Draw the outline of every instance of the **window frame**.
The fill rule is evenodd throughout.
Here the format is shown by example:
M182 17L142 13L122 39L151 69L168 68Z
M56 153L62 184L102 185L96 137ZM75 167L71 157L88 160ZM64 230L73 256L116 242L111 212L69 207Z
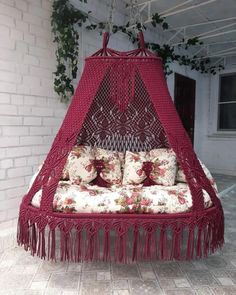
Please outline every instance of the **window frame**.
M222 74L219 75L218 86L218 93L217 110L217 132L227 132L232 133L236 132L236 128L232 129L220 128L220 105L235 104L236 104L236 99L232 101L224 101L222 102L220 101L221 97L221 78L224 77L231 76L235 76L236 78L236 72L232 72L228 73Z

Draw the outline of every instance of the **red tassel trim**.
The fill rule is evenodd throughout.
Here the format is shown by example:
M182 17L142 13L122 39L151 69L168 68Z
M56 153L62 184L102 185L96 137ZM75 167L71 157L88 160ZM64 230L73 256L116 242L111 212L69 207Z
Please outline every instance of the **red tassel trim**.
M88 218L89 214L84 218L77 219L69 218L65 220L59 217L59 213L55 216L46 217L41 215L37 215L38 211L34 210L26 212L22 209L18 222L17 240L19 245L23 245L26 250L30 250L32 255L36 255L42 258L56 261L58 257L58 247L60 251L59 259L62 261L95 261L99 260L120 262L125 263L143 259L148 260L158 259L163 260L173 260L192 259L205 257L214 252L224 244L224 216L221 208L211 208L211 211L198 216L196 215L184 215L189 217L185 218L177 216L176 220L167 218L167 214L157 215L138 215L135 219L132 214L123 216L113 213L114 219L110 217L110 214L96 215L96 218ZM115 237L113 240L113 234L115 231ZM184 238L186 244L183 243L183 236Z

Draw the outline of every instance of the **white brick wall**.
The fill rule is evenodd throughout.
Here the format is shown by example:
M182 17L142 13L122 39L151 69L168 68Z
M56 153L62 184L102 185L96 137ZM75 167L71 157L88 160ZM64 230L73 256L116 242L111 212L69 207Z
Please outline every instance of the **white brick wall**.
M53 77L52 73L55 69L54 46L52 39L50 23L51 5L51 0L22 0L6 1L0 0L0 123L0 223L17 217L20 201L27 189L29 179L37 167L43 160L49 149L55 134L63 119L67 106L60 103L53 92Z

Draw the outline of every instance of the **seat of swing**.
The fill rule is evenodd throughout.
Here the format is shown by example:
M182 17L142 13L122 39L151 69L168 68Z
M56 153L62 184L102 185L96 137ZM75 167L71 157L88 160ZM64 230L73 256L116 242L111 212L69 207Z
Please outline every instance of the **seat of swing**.
M114 176L114 171L122 177L124 173L124 166L127 170L129 165L125 163L122 154L101 149L96 149L103 153L99 156L107 156L106 165L110 171L113 171L114 184L108 185L103 179L102 186L93 181L89 183L82 183L81 173L87 172L87 180L90 175L97 178L97 173L95 166L86 154L87 150L92 152L93 148L82 146L73 147L73 151L69 156L60 181L59 181L53 202L53 209L55 212L70 213L127 213L131 214L138 213L154 214L161 213L183 213L192 211L192 198L190 189L185 179L183 172L180 168L176 169L175 179L171 185L164 185L152 183L147 183L147 177L139 185L132 177L130 184L123 183L122 179L117 180ZM217 187L213 178L210 172L202 162L200 162L205 174L210 181L217 194ZM34 207L39 208L42 196L42 190L39 190L34 196L31 203ZM158 164L157 179L159 175L165 180L165 176L163 167L168 165L168 158ZM203 189L204 205L205 209L212 206L211 198L207 192ZM37 170L30 183L35 179L40 169ZM131 153L133 157L138 157L140 153ZM167 149L159 149L159 151L167 151ZM84 170L88 170L83 172L83 166L86 166ZM117 153L117 159L113 158ZM140 173L139 169L136 173ZM121 163L122 158L122 165L118 165ZM117 164L118 167L113 167ZM75 165L77 160L77 166Z
M192 207L192 201L190 189L186 183L179 183L173 186L165 187L158 185L144 187L140 185L116 186L108 188L92 185L80 185L72 184L68 181L60 181L57 188L53 203L53 210L57 212L68 213L131 213L129 214L136 213L138 214L143 213L149 214L164 213L179 213L190 212ZM42 191L41 190L36 193L31 202L34 207L39 208L42 195ZM211 200L207 192L203 191L204 201L204 207L209 208L212 204Z

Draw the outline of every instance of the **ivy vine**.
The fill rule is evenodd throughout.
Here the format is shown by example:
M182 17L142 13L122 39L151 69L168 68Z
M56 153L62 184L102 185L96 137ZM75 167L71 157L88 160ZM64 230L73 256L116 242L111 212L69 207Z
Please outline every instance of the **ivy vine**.
M53 5L53 9L51 17L51 24L54 37L53 41L57 43L56 55L57 65L55 72L54 87L55 92L60 96L61 101L68 101L74 93L73 80L76 79L78 67L79 45L79 37L78 28L85 24L87 30L96 30L101 33L106 29L106 22L101 22L97 24L92 23L89 19L89 14L92 12L84 13L72 5L69 0L54 0ZM196 56L190 56L187 54L176 54L176 47L168 44L161 45L157 43L146 43L146 46L162 58L165 72L167 76L172 73L170 66L171 62L176 62L180 65L189 66L193 71L193 69L202 73L209 73L214 74L224 68L223 65L211 66L209 58L203 58ZM133 30L130 29L130 24L128 21L124 26L112 25L112 33L122 32L128 35L128 36L132 43L137 43L137 37ZM204 44L195 36L194 38L184 39L182 41L177 47L186 51L191 47ZM168 29L169 26L165 19L157 13L153 13L151 23L154 28L160 26L164 30ZM140 23L136 23L135 28L139 30L145 30L146 28ZM89 20L91 24L87 24Z
M77 75L78 66L79 46L79 34L77 28L77 26L81 27L84 22L86 22L88 15L75 8L68 0L57 0L53 2L53 9L51 17L51 21L52 31L54 35L54 39L53 41L57 43L56 55L57 65L55 73L54 86L55 91L59 96L62 101L67 101L74 93L74 88L72 84L73 79L75 79Z

